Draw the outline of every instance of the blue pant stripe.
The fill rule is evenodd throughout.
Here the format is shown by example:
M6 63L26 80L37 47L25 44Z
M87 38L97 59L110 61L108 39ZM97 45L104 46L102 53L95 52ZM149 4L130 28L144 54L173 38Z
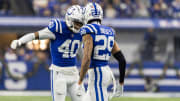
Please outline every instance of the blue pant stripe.
M97 84L97 77L98 79L97 74L96 68L94 68L95 78L95 80L94 84L96 97L96 101L99 101L98 91Z
M99 84L101 97L101 101L104 101L104 99L102 87L102 80L103 76L102 75L102 71L101 67L99 67L100 79Z
M53 81L53 69L51 72L51 92L53 100L54 101L55 101L54 98L54 94Z

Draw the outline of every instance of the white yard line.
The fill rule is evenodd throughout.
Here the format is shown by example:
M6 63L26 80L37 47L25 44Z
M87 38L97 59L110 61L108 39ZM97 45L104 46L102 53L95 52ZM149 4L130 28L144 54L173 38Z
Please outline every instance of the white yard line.
M174 92L158 93L154 93L140 92L124 92L124 97L140 97L145 98L149 97L162 98L167 98L176 97L180 97L180 92L178 93L179 92L174 93ZM0 91L0 96L51 96L51 92L49 91Z

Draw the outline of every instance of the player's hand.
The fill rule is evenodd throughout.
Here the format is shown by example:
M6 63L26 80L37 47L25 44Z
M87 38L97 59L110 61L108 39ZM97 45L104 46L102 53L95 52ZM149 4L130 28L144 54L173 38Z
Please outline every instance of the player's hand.
M123 96L123 92L124 88L123 84L118 84L116 89L116 93L112 95L114 96L112 97L118 97Z
M76 87L77 96L82 96L84 92L84 89L83 84L78 84L77 89Z
M119 97L123 96L123 92L124 88L123 84L119 84L116 86L116 91L112 93L114 94L110 94L108 98L109 100L109 101L114 97Z
M21 46L21 42L18 40L13 40L11 43L10 47L13 49L15 49L20 46Z

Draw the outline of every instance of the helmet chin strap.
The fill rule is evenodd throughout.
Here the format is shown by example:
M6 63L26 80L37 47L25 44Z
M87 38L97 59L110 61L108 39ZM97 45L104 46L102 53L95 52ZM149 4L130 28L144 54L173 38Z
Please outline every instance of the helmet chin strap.
M74 26L74 24L73 22L71 27L70 25L70 29L75 33L78 33L79 31L80 30L76 30Z
M75 29L75 28L73 28L73 32L78 33L80 31Z

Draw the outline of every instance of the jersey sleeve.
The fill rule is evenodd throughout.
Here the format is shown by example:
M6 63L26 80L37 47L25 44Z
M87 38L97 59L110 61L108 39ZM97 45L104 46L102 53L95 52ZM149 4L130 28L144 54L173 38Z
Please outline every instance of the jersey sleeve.
M80 32L81 36L82 36L86 34L90 34L95 33L95 29L91 26L93 25L87 25L83 26L80 30Z
M58 19L54 19L52 20L51 20L48 26L48 28L51 32L56 33L61 33L62 35L62 25L60 20Z

